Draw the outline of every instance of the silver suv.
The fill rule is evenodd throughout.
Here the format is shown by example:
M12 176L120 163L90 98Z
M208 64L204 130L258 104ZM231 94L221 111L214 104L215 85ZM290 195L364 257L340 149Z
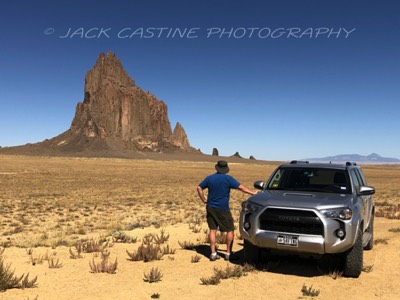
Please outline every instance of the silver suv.
M244 241L244 255L246 261L253 264L257 263L260 257L261 250L268 250L277 252L304 253L320 255L327 254L340 254L343 258L343 272L346 277L358 277L362 271L363 263L363 249L368 250L373 248L374 202L372 196L375 192L374 188L367 185L366 179L361 168L354 163L336 164L311 163L300 161L293 161L277 168L267 182L256 181L253 187L263 190L242 203L239 228Z

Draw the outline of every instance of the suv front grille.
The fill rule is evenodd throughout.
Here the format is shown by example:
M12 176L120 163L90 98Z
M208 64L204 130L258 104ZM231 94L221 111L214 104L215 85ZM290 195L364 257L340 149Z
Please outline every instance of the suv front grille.
M262 213L259 218L260 229L270 231L292 233L297 234L324 235L324 231L323 224L319 218L314 212L310 211L295 210L283 209L269 208Z

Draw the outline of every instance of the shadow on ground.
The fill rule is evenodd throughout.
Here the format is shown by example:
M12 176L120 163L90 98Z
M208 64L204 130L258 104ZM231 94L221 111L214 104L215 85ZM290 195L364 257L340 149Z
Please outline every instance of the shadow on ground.
M299 255L263 252L261 254L260 261L256 267L259 271L266 272L305 277L311 277L324 276L331 273L340 273L342 268L342 262L339 256L327 255L316 257ZM201 244L193 247L194 251L208 259L211 253L209 245L205 244ZM235 252L236 260L231 260L230 263L237 265L245 265L244 252L242 248L240 251ZM223 259L225 255L225 251L218 251L218 253L221 257Z

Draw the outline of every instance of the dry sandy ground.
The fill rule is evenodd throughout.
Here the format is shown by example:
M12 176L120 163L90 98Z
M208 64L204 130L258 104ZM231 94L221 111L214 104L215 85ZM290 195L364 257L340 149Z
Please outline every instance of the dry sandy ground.
M212 262L208 260L208 246L204 241L206 227L204 223L200 232L194 233L185 221L156 228L152 226L125 231L130 236L142 239L147 233L158 234L163 227L170 237L166 244L177 250L174 254L165 255L162 260L149 262L136 262L128 260L127 250L131 252L137 249L141 243L116 243L109 248L111 260L118 259L117 274L91 273L89 263L94 258L92 253L84 253L82 258L70 259L69 247L63 246L33 248L32 257L54 257L62 263L62 268L49 269L47 261L33 265L26 248L12 246L5 249L3 255L4 263L10 264L16 275L29 274L29 278L38 277L38 287L23 290L11 289L0 293L0 299L36 299L40 300L55 299L152 299L152 295L158 294L160 299L312 299L302 295L301 289L303 285L321 291L315 299L400 299L400 261L397 256L400 246L400 232L388 230L400 228L400 220L391 220L384 218L375 218L375 239L381 241L370 251L364 252L364 266L372 268L371 272L362 272L361 276L357 279L339 277L335 279L329 273L334 271L312 259L289 257L275 258L261 270L251 272L240 278L223 280L217 285L202 285L200 278L205 277L212 277L215 267L225 269L228 265L236 266L223 260ZM161 282L149 283L144 281L144 274L154 267L158 267L163 275ZM0 169L4 176L17 171L11 167L9 158L1 157L6 168ZM200 181L212 165L200 166L194 182ZM180 247L179 242L190 241L199 245L195 250L185 250ZM234 250L241 254L242 240L235 239ZM195 255L201 256L200 262L195 263L190 262ZM195 199L195 187L191 181L188 189L192 190ZM23 166L29 164L29 158L22 158ZM221 255L226 249L224 245L220 245ZM41 168L30 165L31 170ZM248 175L236 174L247 179ZM69 172L75 172L73 167ZM5 190L4 184L0 189Z
M376 222L376 238L387 239L388 244L377 244L372 251L365 252L365 265L374 266L370 273L363 272L358 279L342 278L333 279L322 270L314 260L305 259L283 258L273 261L267 271L252 272L241 278L223 280L219 285L207 286L201 284L200 278L213 276L213 267L226 268L228 263L222 259L215 262L209 261L200 247L199 253L202 257L198 263L191 263L191 257L197 254L195 250L185 250L180 248L178 241L202 239L202 233L196 234L190 231L186 223L166 227L166 232L170 234L169 246L177 249L175 254L165 256L162 260L145 263L129 261L125 250L133 251L139 244L124 244L116 243L111 249L111 258L118 257L118 266L116 274L98 274L90 273L89 262L94 254L85 254L83 259L69 259L68 247L60 247L54 250L50 248L35 248L34 253L55 253L64 266L58 269L49 269L46 262L33 266L24 248L7 248L4 253L5 261L11 262L17 274L29 272L30 276L38 276L38 287L24 290L12 289L0 294L0 299L87 299L150 299L153 294L158 293L161 299L308 299L311 297L303 297L301 291L303 284L321 291L317 299L392 299L400 299L400 261L397 256L400 245L400 233L392 233L387 229L400 227L400 222L378 218ZM144 272L148 272L153 267L158 267L163 274L162 281L155 283L144 282ZM135 236L142 236L146 233L159 233L159 229L152 228L136 229L130 233ZM242 247L239 240L236 240L234 249L239 252ZM225 247L221 246L222 254ZM203 248L208 250L205 243Z

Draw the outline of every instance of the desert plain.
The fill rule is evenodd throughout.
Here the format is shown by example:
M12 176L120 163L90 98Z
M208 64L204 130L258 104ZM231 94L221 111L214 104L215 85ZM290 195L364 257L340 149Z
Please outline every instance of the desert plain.
M214 172L215 158L189 158L182 160L177 157L155 157L136 159L60 157L0 155L0 246L1 272L26 279L24 288L16 287L0 292L0 299L58 299L308 299L400 299L400 261L398 253L400 246L400 165L363 165L369 184L376 188L375 246L371 251L364 251L364 269L359 279L342 277L340 270L318 260L294 256L274 257L261 267L251 268L239 260L233 263L222 259L210 263L205 218L205 208L197 196L196 187L205 176ZM250 188L255 180L266 180L279 163L226 158L230 164L230 174ZM238 191L231 191L231 210L237 223L241 204L248 196ZM143 248L157 251L156 259L136 259ZM233 248L241 258L243 241L237 230ZM231 274L217 283L212 280L217 274ZM224 254L226 247L222 242L218 244L220 254ZM303 288L316 293L302 293Z

